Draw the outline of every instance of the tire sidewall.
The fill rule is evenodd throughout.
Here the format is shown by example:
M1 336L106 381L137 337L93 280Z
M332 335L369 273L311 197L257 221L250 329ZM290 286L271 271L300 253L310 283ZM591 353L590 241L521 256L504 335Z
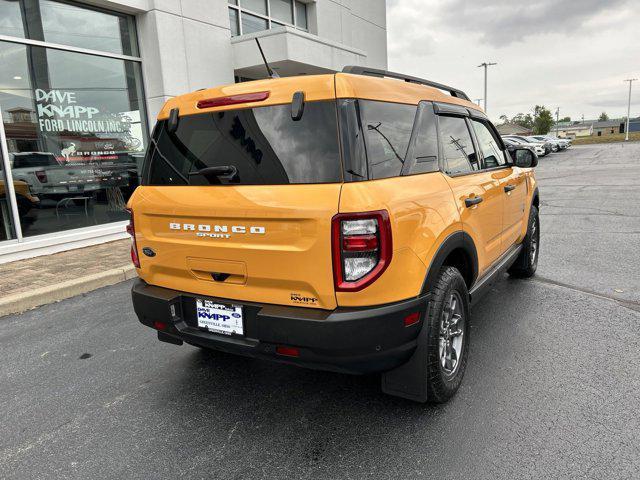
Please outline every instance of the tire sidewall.
M462 275L453 267L443 267L432 291L432 298L428 312L428 321L427 325L428 331L428 351L427 368L428 396L431 401L444 402L453 396L461 384L465 371L469 353L470 339L470 315L468 291ZM448 377L441 367L439 349L440 324L445 303L453 290L457 291L462 299L464 319L462 355L454 375Z

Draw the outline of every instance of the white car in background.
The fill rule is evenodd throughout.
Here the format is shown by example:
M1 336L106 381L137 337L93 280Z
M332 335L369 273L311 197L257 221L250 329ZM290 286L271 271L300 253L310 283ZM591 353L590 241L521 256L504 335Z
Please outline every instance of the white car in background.
M546 151L543 143L534 142L536 143L530 142L526 142L522 140L517 139L508 137L503 137L503 141L507 146L511 146L526 147L534 151L538 157L546 156Z

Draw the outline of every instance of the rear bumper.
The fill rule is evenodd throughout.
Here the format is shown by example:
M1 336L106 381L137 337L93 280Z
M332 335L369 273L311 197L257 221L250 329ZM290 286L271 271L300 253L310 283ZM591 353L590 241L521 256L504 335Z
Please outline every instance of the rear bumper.
M138 279L131 290L134 309L141 323L154 329L154 322L163 322L167 328L158 336L178 344L182 341L224 352L266 359L317 369L348 373L370 373L390 370L407 361L415 349L418 335L423 325L428 297L419 297L392 304L367 308L339 308L333 311L296 307L291 307L198 296L202 298L243 306L245 337L229 336L210 333L197 327L195 308L195 295L150 285ZM298 348L300 356L294 357L276 354L276 346L290 346ZM419 322L408 327L404 325L404 318L415 311L420 313Z

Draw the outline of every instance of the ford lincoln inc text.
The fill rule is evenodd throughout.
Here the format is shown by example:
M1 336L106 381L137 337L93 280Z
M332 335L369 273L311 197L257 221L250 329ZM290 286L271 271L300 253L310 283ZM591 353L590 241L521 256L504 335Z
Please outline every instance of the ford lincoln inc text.
M169 99L160 111L143 167L141 184L129 200L132 259L139 277L132 288L133 306L141 323L156 330L159 340L312 368L355 374L380 374L383 392L421 402L446 402L459 388L469 359L471 308L503 273L527 278L536 272L540 243L539 194L533 168L539 162L533 149L505 145L486 115L459 89L403 74L350 66L341 73L257 80L198 91Z

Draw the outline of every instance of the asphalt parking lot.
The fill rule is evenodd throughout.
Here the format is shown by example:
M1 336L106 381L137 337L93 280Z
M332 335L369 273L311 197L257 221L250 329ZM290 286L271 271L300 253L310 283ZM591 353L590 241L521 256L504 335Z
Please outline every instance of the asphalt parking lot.
M640 268L640 143L576 147L540 160L537 172L541 187L541 254L538 275L530 280L503 280L473 311L471 356L462 387L455 398L444 406L423 406L381 394L377 377L356 377L306 370L220 354L211 355L186 345L178 347L155 341L153 332L138 323L130 307L129 282L0 320L0 478L311 478L489 478L493 479L540 478L638 478L640 467Z

